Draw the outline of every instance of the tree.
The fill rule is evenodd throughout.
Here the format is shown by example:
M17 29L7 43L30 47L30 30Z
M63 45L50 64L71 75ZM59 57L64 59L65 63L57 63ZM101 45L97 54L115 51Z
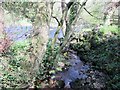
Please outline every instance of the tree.
M31 41L31 45L30 49L31 51L29 52L31 52L29 56L31 57L29 58L32 64L30 73L33 75L31 75L32 79L35 77L36 77L36 72L38 72L40 63L42 62L42 59L44 55L44 53L46 49L46 45L48 41L48 20L50 20L46 17L50 15L49 14L47 9L47 5L46 3L48 2L4 2L3 1L2 6L5 10L9 11L9 13L14 15L17 16L19 17L17 18L22 18L20 17L26 18L31 21L33 28L31 35L29 37Z
M54 36L54 38L52 42L52 49L54 49L54 45L55 45L58 35L59 32L61 28L66 31L62 31L64 32L64 39L62 45L61 45L57 54L59 55L60 54L62 49L66 46L66 43L67 45L70 39L71 34L72 35L74 28L74 26L76 22L81 11L86 4L87 0L83 0L85 1L81 4L76 0L75 1L71 0L66 4L64 0L61 1L62 15L60 20L57 19L57 17L54 17L58 23L58 27ZM57 57L56 55L55 58Z
M0 1L0 39L2 35L3 37L4 25L4 17L3 19L4 15L3 8L2 7L2 3Z

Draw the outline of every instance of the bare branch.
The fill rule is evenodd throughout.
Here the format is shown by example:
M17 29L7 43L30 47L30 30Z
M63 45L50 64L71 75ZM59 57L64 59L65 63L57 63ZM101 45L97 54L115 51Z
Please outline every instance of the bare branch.
M52 16L52 18L53 18L58 22L58 26L62 25L61 24L57 18L58 17Z
M74 2L69 2L67 5L68 10L72 5Z
M97 19L102 19L100 18L99 18L90 13L84 6L84 10L91 16Z
M77 20L78 17L81 10L86 4L88 0L85 0L79 9L77 14L76 15L76 16L73 22L72 21L73 26Z

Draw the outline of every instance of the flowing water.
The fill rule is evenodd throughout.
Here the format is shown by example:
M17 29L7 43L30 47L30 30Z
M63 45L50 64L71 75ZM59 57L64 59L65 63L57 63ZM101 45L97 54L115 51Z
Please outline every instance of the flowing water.
M69 86L71 82L75 81L77 79L84 79L88 77L85 73L86 72L89 70L89 65L84 65L82 61L80 59L76 54L77 53L73 51L69 53L69 57L70 57L68 61L69 61L70 65L71 66L67 69L63 71L58 73L57 75L59 75L61 80L63 80L65 84L66 87L71 87Z
M77 79L81 80L85 80L85 82L89 82L89 85L94 79L94 83L92 83L95 89L96 88L104 88L105 86L103 82L104 82L104 74L95 70L95 71L91 69L91 66L87 64L84 64L83 61L81 61L79 57L75 51L70 51L69 54L69 58L68 62L70 63L70 67L67 67L69 68L65 70L57 73L55 76L58 77L60 77L55 79L64 81L65 85L65 87L70 88L71 88L70 83L71 83L77 80Z
M70 88L71 86L70 84L78 79L81 80L86 80L84 81L89 82L89 84L93 85L94 88L101 88L105 87L105 84L103 83L105 78L103 73L92 69L90 65L86 64L84 64L82 60L81 60L77 54L78 53L72 50L71 49L69 53L69 57L68 61L70 64L70 66L66 69L60 72L58 72L55 76L57 81L58 79L64 81L65 85L65 87L66 87ZM28 34L29 32L30 31L32 27L14 27L16 28L10 27L10 28L6 28L6 32L10 35L13 35L12 39L17 40L23 40L27 37L25 36L21 36L23 35L25 35L23 34L27 32ZM55 31L56 31L55 28L52 28L49 33L49 37L52 38L53 38ZM62 32L60 32L59 35L60 39L62 36ZM61 78L56 78L59 77Z

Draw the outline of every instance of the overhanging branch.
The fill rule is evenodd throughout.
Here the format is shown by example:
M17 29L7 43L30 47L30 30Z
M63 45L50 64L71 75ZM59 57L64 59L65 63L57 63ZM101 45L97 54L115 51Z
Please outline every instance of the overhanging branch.
M54 18L57 22L59 27L61 24L57 18L58 17L52 16L52 18Z
M90 13L84 6L84 10L91 16L97 19L102 19L100 18L99 18Z

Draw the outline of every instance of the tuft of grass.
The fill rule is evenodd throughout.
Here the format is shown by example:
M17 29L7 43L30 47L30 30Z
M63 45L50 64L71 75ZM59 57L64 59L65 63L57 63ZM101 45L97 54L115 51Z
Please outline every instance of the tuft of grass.
M118 35L119 31L118 26L117 25L114 25L110 26L103 26L100 30L100 32L104 32L102 33L107 34L111 32L113 33L117 33Z

